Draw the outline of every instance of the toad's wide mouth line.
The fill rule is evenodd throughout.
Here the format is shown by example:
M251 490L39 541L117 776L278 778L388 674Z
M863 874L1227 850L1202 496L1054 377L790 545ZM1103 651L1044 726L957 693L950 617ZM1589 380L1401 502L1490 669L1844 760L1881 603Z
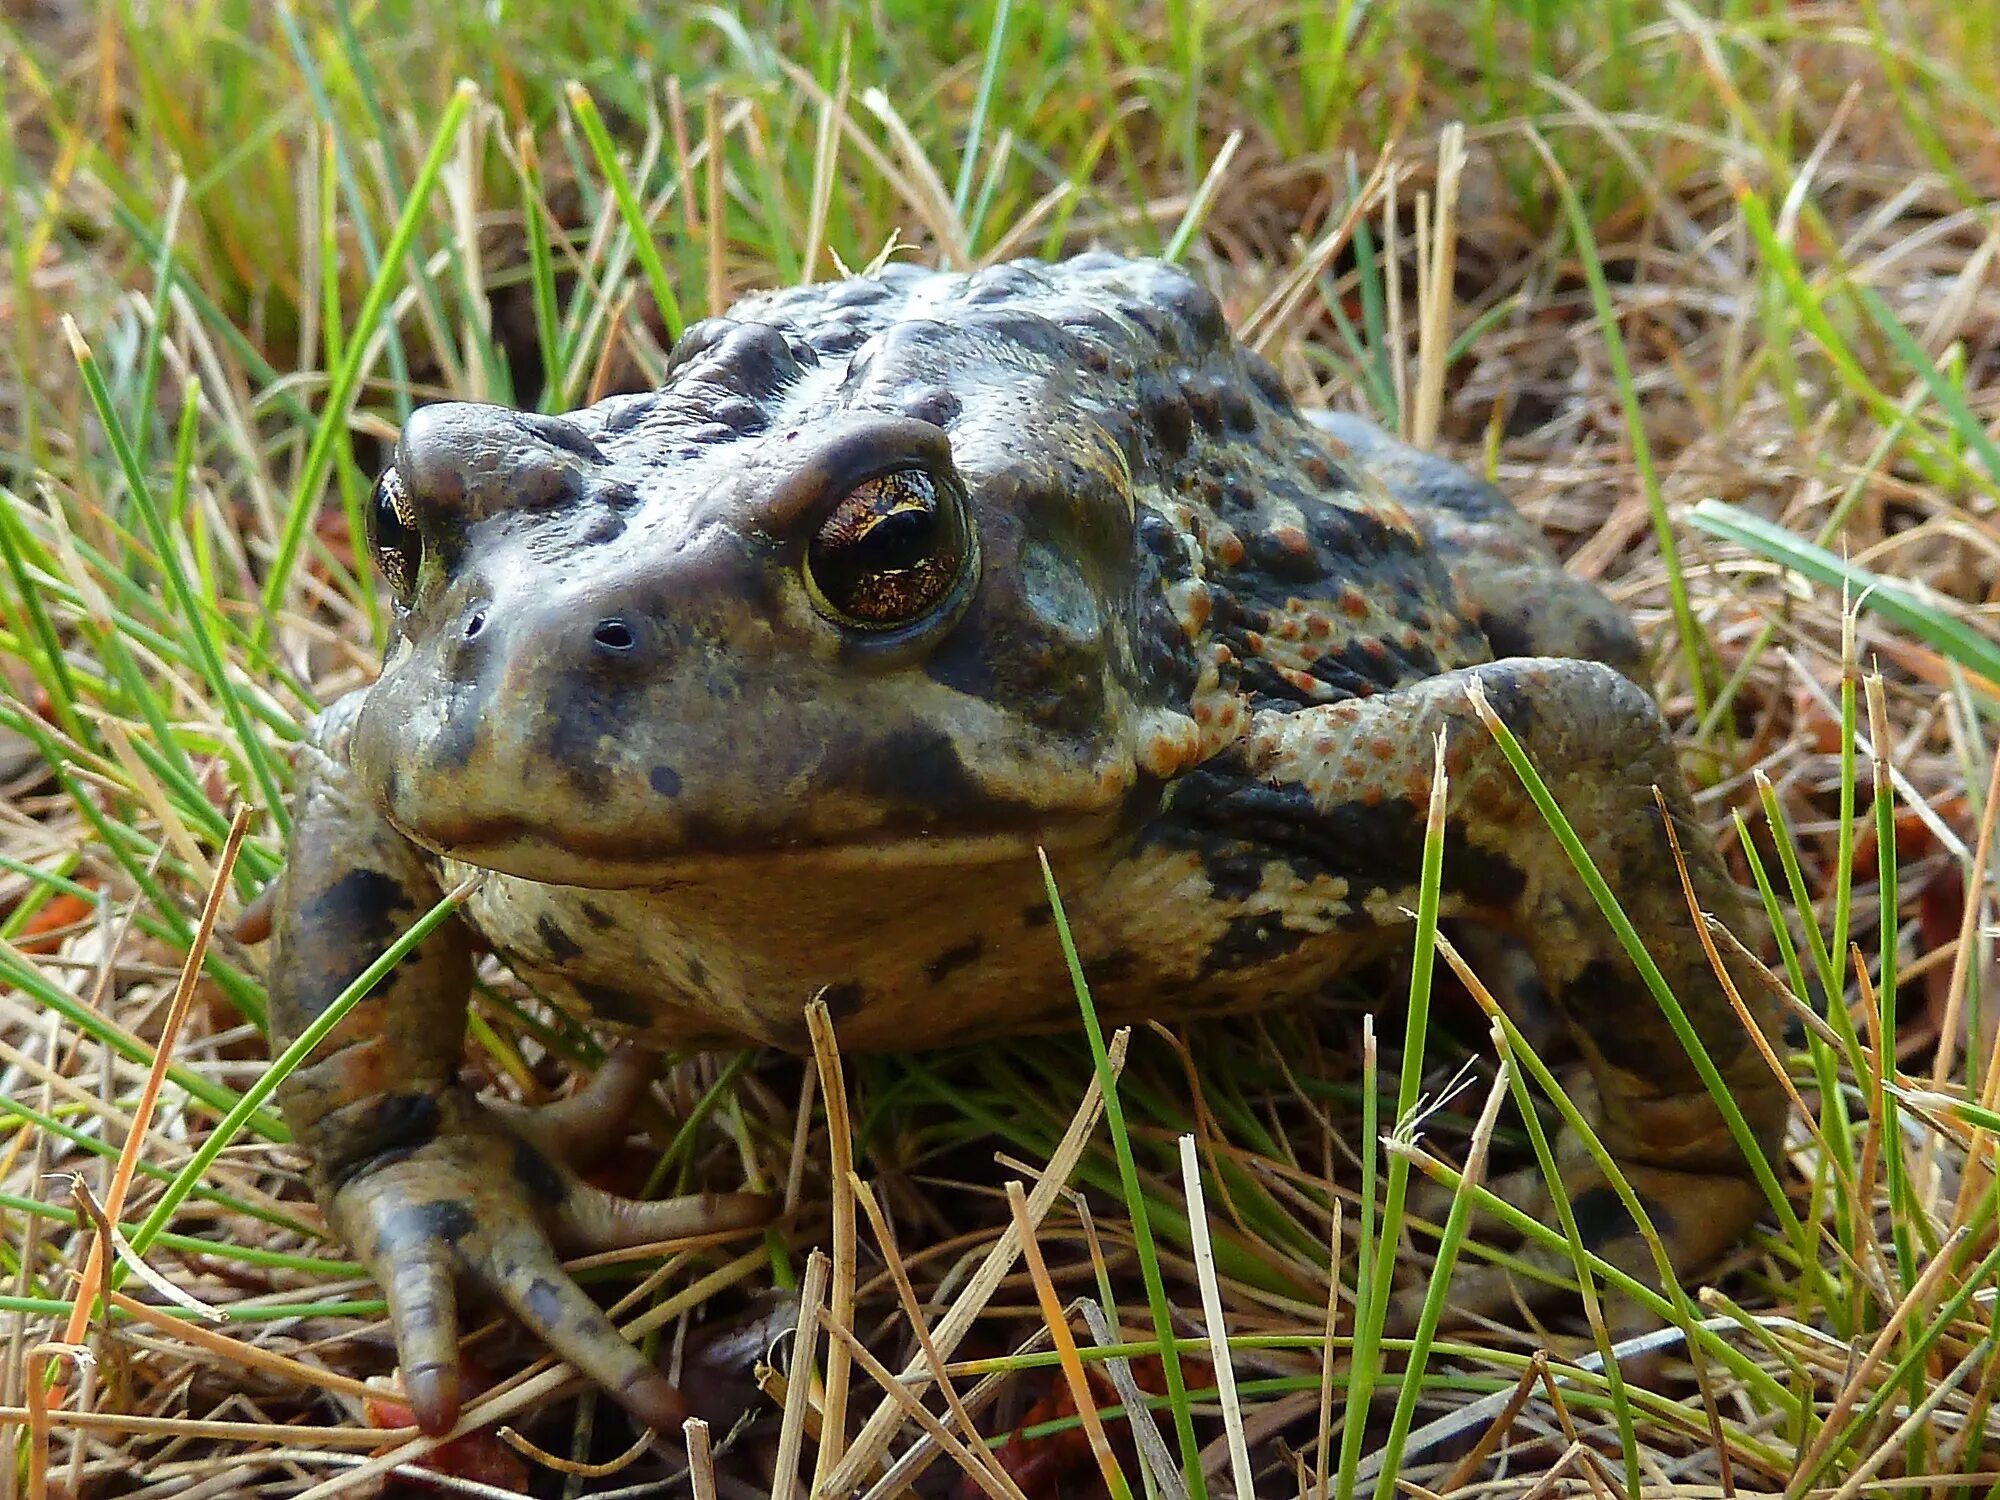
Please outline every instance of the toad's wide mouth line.
M401 824L398 831L458 869L453 874L484 870L540 884L599 889L667 889L714 883L741 884L746 878L775 881L818 874L841 875L1033 861L1038 848L1057 853L1098 845L1111 836L1118 820L1100 814L1053 820L1028 829L951 832L897 832L847 838L743 843L732 847L647 847L644 842L585 841L568 834L538 832L518 826L504 835L444 842Z

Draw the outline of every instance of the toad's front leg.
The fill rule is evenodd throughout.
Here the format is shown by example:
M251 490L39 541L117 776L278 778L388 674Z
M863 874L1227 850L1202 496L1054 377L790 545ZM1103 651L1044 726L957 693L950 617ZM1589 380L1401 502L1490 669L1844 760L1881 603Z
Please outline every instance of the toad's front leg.
M455 1278L464 1273L500 1296L541 1339L652 1427L677 1422L687 1411L677 1390L624 1337L563 1269L550 1236L584 1250L608 1249L760 1222L764 1200L742 1193L636 1203L583 1182L558 1152L608 1141L649 1078L649 1061L633 1051L615 1057L584 1092L549 1111L503 1118L458 1081L471 970L469 933L451 919L395 967L280 1087L285 1118L310 1159L313 1188L334 1231L362 1258L386 1292L407 1394L420 1426L434 1434L450 1429L460 1411ZM269 981L274 1041L292 1041L403 931L440 899L439 889L412 849L361 797L346 766L316 747L304 754L287 865L277 899Z

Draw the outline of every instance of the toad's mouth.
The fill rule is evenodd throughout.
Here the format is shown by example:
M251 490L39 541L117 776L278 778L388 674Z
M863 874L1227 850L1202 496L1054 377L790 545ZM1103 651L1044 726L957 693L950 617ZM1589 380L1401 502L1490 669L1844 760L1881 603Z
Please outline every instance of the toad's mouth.
M877 829L849 836L750 837L728 842L648 842L642 838L594 836L577 829L553 832L513 820L450 830L396 825L405 837L455 865L490 871L541 884L600 889L657 888L698 885L721 880L739 884L748 873L781 891L783 881L818 876L853 876L876 872L985 865L1033 859L1038 848L1056 852L1095 846L1115 836L1122 819L1111 813L1041 818L1004 828Z

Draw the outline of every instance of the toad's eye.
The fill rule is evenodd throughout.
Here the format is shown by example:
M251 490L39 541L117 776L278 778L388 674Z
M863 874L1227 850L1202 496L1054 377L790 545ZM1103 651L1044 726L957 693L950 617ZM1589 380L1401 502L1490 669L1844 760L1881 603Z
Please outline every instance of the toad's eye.
M815 607L836 623L859 630L887 630L918 622L933 612L950 595L971 561L972 547L962 501L956 489L923 470L907 468L869 479L847 494L821 524L807 548L804 578Z
M368 518L371 548L376 562L398 600L407 604L412 596L422 557L423 544L406 486L393 466L379 477L371 497Z

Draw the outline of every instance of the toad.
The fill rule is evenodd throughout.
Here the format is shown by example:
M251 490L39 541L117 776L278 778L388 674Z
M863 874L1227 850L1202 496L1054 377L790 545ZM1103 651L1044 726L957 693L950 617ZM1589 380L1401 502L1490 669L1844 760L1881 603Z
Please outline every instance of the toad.
M1473 705L1475 687L1540 769L1765 1148L1783 1124L1783 1096L1704 953L1667 836L1672 819L1700 907L1731 921L1738 895L1697 821L1628 621L1554 555L1493 487L1352 417L1297 409L1273 368L1235 341L1214 296L1172 265L1099 253L950 275L909 267L752 297L680 337L660 388L555 417L455 402L417 410L371 496L369 550L394 595L394 631L379 678L326 710L303 753L269 977L276 1040L297 1037L392 939L473 871L487 872L467 901L350 1012L280 1094L329 1222L385 1287L408 1395L428 1431L457 1416L457 1279L494 1291L537 1335L651 1425L678 1418L679 1395L562 1269L555 1243L595 1250L756 1222L764 1205L744 1194L635 1203L586 1183L565 1158L606 1135L648 1075L641 1053L620 1053L580 1095L536 1113L484 1103L459 1078L477 941L560 1004L651 1043L806 1049L805 1005L822 995L846 1050L912 1049L1074 1025L1076 999L1050 927L1036 850L1052 860L1098 1009L1111 1018L1211 1016L1306 999L1409 938L1438 741L1447 763L1443 914L1519 944L1594 1082L1595 1128L1660 1229L1677 1269L1699 1268L1743 1235L1763 1198L1691 1059ZM1649 1277L1652 1263L1614 1193L1587 1157L1564 1170L1590 1248ZM1550 1202L1538 1178L1507 1191L1531 1215ZM1746 975L1737 987L1768 1030L1772 1004Z

